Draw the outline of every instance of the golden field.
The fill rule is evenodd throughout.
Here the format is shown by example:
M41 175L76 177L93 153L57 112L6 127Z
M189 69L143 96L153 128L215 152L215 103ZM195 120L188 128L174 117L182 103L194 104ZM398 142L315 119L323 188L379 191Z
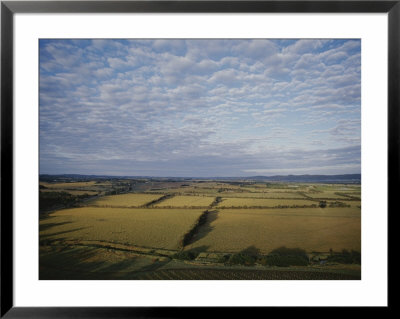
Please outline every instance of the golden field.
M260 198L281 199L306 199L304 196L296 192L240 192L242 193L237 192L233 192L229 193L227 192L223 192L218 195L220 196L228 198Z
M189 249L202 246L208 246L208 251L221 252L237 252L253 245L264 253L268 253L273 249L283 246L291 248L300 248L308 251L327 252L331 249L338 251L344 249L361 251L361 218L360 209L354 208L298 208L296 209L228 209L219 211L216 218L209 224L205 233L199 233L200 239L185 248Z
M155 194L142 194L128 193L130 194L125 194L106 196L92 200L88 204L89 206L108 207L137 207L142 206L154 200L159 199L163 195Z
M57 211L51 215L51 217L40 222L40 240L79 241L100 241L137 246L158 248L163 249L178 249L180 240L185 233L191 228L201 214L203 210L171 209L143 209L83 207Z
M154 206L156 207L208 207L215 199L215 197L197 196L174 196L174 197L164 200Z
M223 200L211 209L215 211L198 230L191 243L187 248L204 246L213 251L238 251L252 245L266 252L279 246L298 247L308 251L315 250L327 251L331 248L335 250L348 249L360 250L361 233L361 201L338 195L339 191L352 196L359 194L361 189L359 185L301 184L297 185L285 184L270 185L264 184L251 184L247 187L217 182L191 183L185 185L166 182L149 186L157 189L157 193L143 192L98 197L81 203L81 208L59 210L50 214L50 218L40 221L41 232L39 237L54 239L100 240L148 247L178 249L178 243L184 234L191 230L199 217L219 197ZM300 208L304 206L319 205L319 198L327 199L327 205L337 200L351 207ZM94 182L78 182L76 183L59 183L63 188L67 184L81 187L93 185ZM172 194L170 198L163 199L148 208L144 206L167 195ZM181 195L182 191L196 192L196 195ZM303 193L315 200L300 197ZM287 206L296 208L278 208Z
M314 201L309 200L305 200L283 199L284 200L276 199L270 199L248 198L228 198L222 197L222 202L219 203L217 207L265 207L288 206L309 206L314 204L316 205L319 203Z

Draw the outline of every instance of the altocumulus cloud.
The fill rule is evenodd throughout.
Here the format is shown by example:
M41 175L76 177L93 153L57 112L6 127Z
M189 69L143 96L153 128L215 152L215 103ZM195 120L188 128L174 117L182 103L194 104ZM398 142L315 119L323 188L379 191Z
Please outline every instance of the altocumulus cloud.
M40 40L40 172L52 174L64 173L169 176L245 176L257 174L339 174L360 172L361 49L359 40L169 40Z

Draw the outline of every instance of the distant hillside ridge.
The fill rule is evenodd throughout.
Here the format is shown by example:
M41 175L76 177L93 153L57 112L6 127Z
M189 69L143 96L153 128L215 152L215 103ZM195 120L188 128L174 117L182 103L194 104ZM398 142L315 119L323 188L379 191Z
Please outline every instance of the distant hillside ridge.
M264 176L231 177L171 177L143 176L122 176L98 175L64 174L53 175L47 174L39 174L39 181L64 181L102 179L134 179L157 180L169 181L212 180L241 181L246 180L246 181L269 182L286 182L309 183L327 183L338 184L342 183L349 184L361 184L361 174L322 175L286 175Z

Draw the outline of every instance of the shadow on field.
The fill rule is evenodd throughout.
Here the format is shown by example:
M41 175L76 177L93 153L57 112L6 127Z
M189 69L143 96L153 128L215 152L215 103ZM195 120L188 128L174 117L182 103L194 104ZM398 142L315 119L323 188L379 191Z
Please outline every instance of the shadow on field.
M50 239L54 236L58 236L59 235L73 232L89 228L90 227L79 227L81 228L76 228L63 231L61 231L54 233L43 235L42 233L39 237L40 241L48 239Z
M250 246L242 250L240 253L248 255L254 257L258 257L261 253L260 249L259 249L253 245Z
M168 260L161 261L157 261L149 265L144 266L136 271L134 275L137 276L144 274L142 273L152 272L157 270L170 262L169 258Z
M184 251L192 254L196 255L196 256L203 252L207 251L208 250L210 246L202 245L203 246L196 247L189 249L185 249Z
M199 227L197 231L193 236L188 244L192 244L208 235L214 228L211 224L213 222L218 218L218 211L210 211L207 216L207 218L204 224L200 226Z
M42 232L40 231L45 231L50 229L54 227L60 226L68 224L70 224L73 222L67 221L66 222L52 223L43 224L39 224L39 231Z
M90 275L90 271L99 267L104 263L100 262L93 262L85 263L84 260L94 257L96 254L95 250L70 249L62 250L62 248L59 250L55 249L51 252L44 255L41 254L39 260L39 280L51 280L58 279L56 280L77 279L89 279Z
M148 258L124 255L119 257L119 261L115 261L115 256L108 254L104 249L75 247L64 249L66 248L54 249L50 252L44 252L40 255L39 264L39 280L103 280L134 279L138 273L153 271L164 265L167 261L152 260Z
M45 247L53 245L56 242L63 242L67 240L68 239L64 237L61 237L57 238L39 238L39 247Z
M172 256L173 259L186 260L192 260L196 259L199 254L203 252L207 251L210 246L206 246L205 245L201 246L189 249L183 249Z
M232 254L229 258L224 261L230 264L236 264L249 266L257 263L266 266L276 266L280 267L299 266L309 266L309 260L308 256L305 251L299 248L292 248L280 247L273 250L266 255L262 255L259 249L254 246L250 246L236 254Z

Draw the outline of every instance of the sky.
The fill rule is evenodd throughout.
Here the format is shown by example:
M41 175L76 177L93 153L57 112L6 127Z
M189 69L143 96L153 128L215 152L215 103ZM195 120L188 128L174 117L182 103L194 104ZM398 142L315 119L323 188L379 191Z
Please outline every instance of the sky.
M40 57L39 65L40 167L40 174L79 174L178 177L228 177L315 174L361 174L361 42L357 39L272 39L213 39L63 40L41 39L39 43Z

